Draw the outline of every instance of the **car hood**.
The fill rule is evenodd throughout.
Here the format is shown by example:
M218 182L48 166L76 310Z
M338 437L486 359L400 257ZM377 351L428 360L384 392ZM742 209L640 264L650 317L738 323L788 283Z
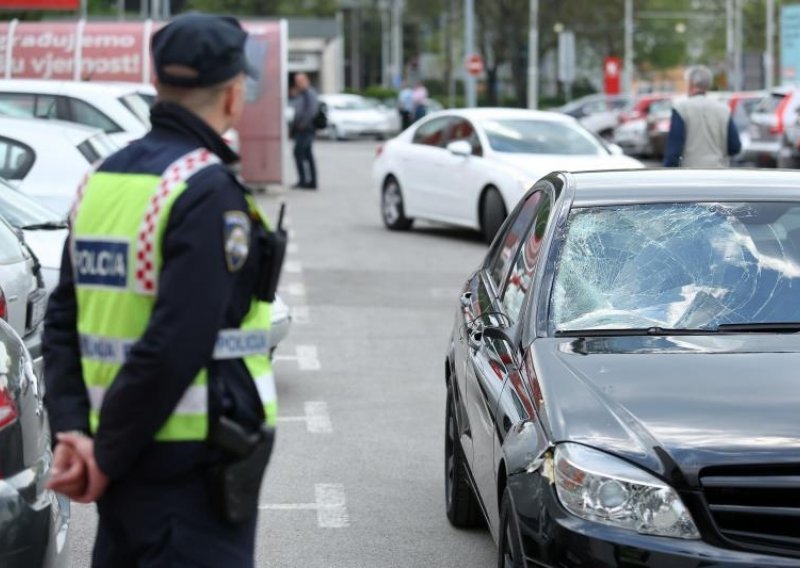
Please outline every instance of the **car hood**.
M568 171L573 172L582 171L609 170L639 168L644 168L643 164L637 160L623 155L568 155L546 154L523 154L497 153L493 156L498 162L522 171L528 176L538 179L554 171Z
M57 229L55 230L24 230L24 239L43 267L58 270L60 269L61 262L65 241L69 232L65 229Z
M690 483L704 466L800 461L800 421L797 417L800 406L800 336L744 334L674 337L629 337L537 340L531 348L539 379L541 413L549 425L553 441L577 441L621 455L667 477L678 465Z

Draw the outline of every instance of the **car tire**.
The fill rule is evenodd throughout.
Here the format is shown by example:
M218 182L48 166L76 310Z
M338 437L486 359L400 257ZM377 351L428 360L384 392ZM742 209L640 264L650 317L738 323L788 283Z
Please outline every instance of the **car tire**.
M500 522L498 534L498 555L497 564L498 568L524 568L525 564L521 540L517 522L517 516L512 504L510 495L510 491L507 486L504 491L501 503L500 518Z
M389 230L398 231L402 231L410 229L413 223L413 219L406 217L402 192L399 183L394 177L390 176L385 181L382 192L381 204L382 216L384 224Z
M459 528L473 528L483 526L484 522L478 503L468 479L466 460L458 438L458 431L455 419L455 405L452 387L448 386L447 393L445 435L445 500L447 517L452 525Z
M498 190L491 186L484 194L481 201L480 216L481 231L487 243L491 243L499 230L507 215L504 201Z

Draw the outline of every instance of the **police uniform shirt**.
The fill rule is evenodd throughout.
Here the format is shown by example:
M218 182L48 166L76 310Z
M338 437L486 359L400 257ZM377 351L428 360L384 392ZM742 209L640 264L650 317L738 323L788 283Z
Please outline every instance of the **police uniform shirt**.
M153 437L202 368L209 370L209 413L212 420L222 412L249 428L255 429L265 418L254 382L241 360L211 361L218 330L237 327L251 307L258 275L260 223L252 219L245 197L246 191L224 165L215 165L201 171L188 180L187 189L175 200L162 243L163 260L153 312L145 333L133 347L103 401L100 425L95 437L95 456L102 470L113 480L129 474L149 478L169 477L186 472L214 457L202 442L154 443ZM76 430L88 431L89 402L81 371L76 300L71 256L65 245L59 284L50 298L43 344L46 366L47 403L53 432ZM161 174L174 160L202 146L211 150L227 165L239 159L218 134L195 114L175 104L159 103L152 111L153 131L103 162L100 172ZM249 234L249 243L242 239L242 233ZM249 231L242 230L249 221Z

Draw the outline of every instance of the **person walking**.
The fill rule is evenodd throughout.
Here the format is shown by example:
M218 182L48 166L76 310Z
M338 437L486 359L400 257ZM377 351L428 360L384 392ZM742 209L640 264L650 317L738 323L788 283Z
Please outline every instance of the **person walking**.
M727 105L707 96L707 92L711 87L713 76L711 70L704 66L695 66L687 70L688 98L675 104L672 113L663 166L672 167L720 168L730 166L730 157L741 152L741 143L738 131Z
M99 518L92 563L95 568L190 566L249 568L253 566L259 487L271 452L277 408L269 354L270 307L276 275L274 236L250 193L227 167L239 159L224 141L221 134L236 124L244 107L246 74L256 76L243 51L248 36L236 19L195 13L179 16L152 36L157 102L152 111L152 131L105 160L79 190L70 217L70 235L65 246L59 282L48 304L43 341L47 407L56 442L50 487L81 503L96 502Z
M307 74L299 73L294 76L294 82L296 93L294 104L294 117L292 130L295 142L294 149L294 155L298 176L298 182L292 187L298 189L317 189L317 179L315 163L312 147L315 136L316 127L314 123L319 110L319 102L317 93L311 86Z
M404 130L412 124L414 120L414 109L413 90L407 83L403 83L403 86L398 95L398 108L401 119L402 130Z
M429 94L427 89L422 81L418 81L412 93L412 100L414 111L414 122L424 117L427 112L427 107Z

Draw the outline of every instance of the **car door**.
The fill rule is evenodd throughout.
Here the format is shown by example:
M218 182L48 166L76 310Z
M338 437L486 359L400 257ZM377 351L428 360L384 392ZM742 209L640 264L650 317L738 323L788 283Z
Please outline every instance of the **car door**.
M522 303L518 294L530 285L524 270L525 263L530 259L530 252L521 251L521 246L543 208L544 191L535 191L524 200L511 222L506 225L505 233L497 242L496 250L491 253L495 256L488 268L480 274L490 307L478 306L483 310L467 330L466 396L465 405L472 438L472 455L471 468L474 479L489 515L497 516L495 450L499 444L496 410L505 382L511 374L516 373L519 365L518 347L509 337L515 335ZM490 333L486 329L504 331L498 335ZM506 296L503 292L506 287L511 291ZM508 283L513 281L510 289Z
M449 116L431 118L423 123L415 130L411 144L406 145L401 155L399 176L407 211L411 215L433 218L437 218L438 214L435 204L438 191L437 183L441 178L442 161L448 153L444 146L448 128L452 120Z
M474 225L477 219L478 197L482 189L486 184L486 169L483 157L483 148L473 123L465 118L455 116L449 125L444 142L445 151L439 159L439 167L432 173L435 177L430 180L434 185L431 194L432 204L439 218L462 225ZM457 141L465 141L469 143L472 150L470 155L466 156L453 154L446 149L448 144Z

